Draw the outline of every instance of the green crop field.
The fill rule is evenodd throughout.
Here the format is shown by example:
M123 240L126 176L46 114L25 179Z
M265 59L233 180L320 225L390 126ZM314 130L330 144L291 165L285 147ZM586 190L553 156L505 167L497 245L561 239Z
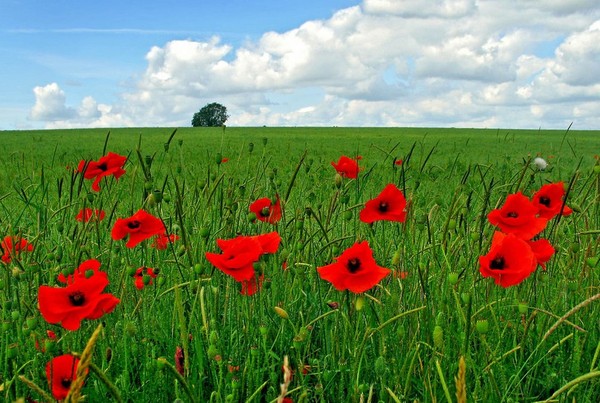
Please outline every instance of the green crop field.
M384 128L168 128L23 131L0 131L0 238L2 242L0 269L0 394L3 400L134 401L256 402L551 401L596 401L600 388L600 131L575 131ZM356 177L341 164L343 155L359 167ZM92 209L87 218L77 215L85 209ZM390 184L395 195L383 192Z

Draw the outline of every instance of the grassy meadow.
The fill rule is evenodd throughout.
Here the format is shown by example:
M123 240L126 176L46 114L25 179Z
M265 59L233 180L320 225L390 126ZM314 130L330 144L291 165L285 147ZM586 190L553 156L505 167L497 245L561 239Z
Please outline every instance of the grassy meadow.
M267 402L282 401L281 383L292 402L413 402L475 401L479 402L552 401L597 401L600 387L600 131L322 128L165 128L26 131L0 132L0 237L19 236L34 246L0 265L0 397L4 401L53 399L45 369L52 358L66 353L91 355L91 364L80 393L89 401L126 401ZM552 219L541 234L557 250L550 260L519 284L505 289L479 273L479 257L488 254L495 228L487 219L488 213L503 204L508 194L520 191L530 198L543 184L563 181L573 214ZM80 329L71 331L43 319L38 306L39 286L65 286L57 281L58 274L68 275L86 259L98 259L110 282L105 291L121 300L113 311L95 320L82 320ZM252 296L240 294L240 284L207 261L205 252L220 253L216 240L277 231L282 240L276 253L261 256L254 269L265 277L260 290ZM318 276L317 268L328 264L357 241L367 240L378 264L393 271L362 295L338 290ZM168 233L180 237L164 250L152 249L150 239L130 249L110 235L116 219L130 216L142 209L163 220ZM358 219L362 207L389 183L396 184L407 199L407 221L366 224ZM104 178L97 193L76 169L81 160L97 160L110 151L127 157L124 176ZM254 220L248 207L256 199L281 197L282 219L276 225ZM358 179L337 178L331 163L341 156L360 157ZM82 208L102 209L107 215L100 221L79 222L74 218ZM137 289L132 276L140 266L159 269L156 278L144 277L145 287ZM548 168L540 171L532 162L537 155L548 161Z

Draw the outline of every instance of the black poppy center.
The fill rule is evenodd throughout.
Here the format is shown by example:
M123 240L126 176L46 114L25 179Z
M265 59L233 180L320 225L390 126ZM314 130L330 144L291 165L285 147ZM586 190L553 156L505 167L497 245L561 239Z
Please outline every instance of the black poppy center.
M83 305L85 301L85 297L83 293L79 292L72 293L74 294L69 295L69 299L73 306L81 306Z
M359 259L357 258L353 258L349 260L347 264L347 267L350 272L350 273L354 273L358 271L360 269L361 263Z
M507 213L507 217L513 218L517 218L518 217L518 213L513 211Z
M103 171L105 171L109 168L108 167L106 163L102 163L98 165L97 168Z
M503 257L497 257L491 261L490 264L490 268L496 270L503 270L505 265L505 261Z
M127 223L127 227L132 230L137 229L141 226L141 223L139 222L140 221L134 220Z
M384 213L388 211L389 206L387 202L383 201L382 200L379 204L378 209L381 213Z
M260 216L263 217L269 217L270 213L270 211L269 207L265 207L260 210Z
M551 201L549 197L543 196L539 198L539 203L547 207L550 207Z
M62 378L61 381L61 386L65 388L65 389L69 389L72 383L72 380L68 378Z

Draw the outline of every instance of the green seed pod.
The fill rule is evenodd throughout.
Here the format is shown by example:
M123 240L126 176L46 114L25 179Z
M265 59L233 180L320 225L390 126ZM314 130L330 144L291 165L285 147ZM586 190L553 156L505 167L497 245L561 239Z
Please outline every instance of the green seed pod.
M156 203L161 203L163 198L163 194L161 190L159 189L155 189L152 193L153 198Z
M457 226L457 221L454 219L450 219L448 223L448 229L451 230L455 230Z
M16 310L13 310L11 313L11 318L13 321L17 321L20 317L20 312Z
M489 324L488 320L482 319L484 320L477 320L476 323L476 329L479 334L486 334L489 330Z
M353 215L352 211L348 210L343 213L343 217L345 221L350 221L351 219L352 221Z
M450 272L448 275L448 281L450 285L456 285L458 281L459 275L458 273L454 272Z
M200 263L196 263L193 267L193 272L194 270L195 274L199 275L203 274L203 267Z
M596 256L594 256L586 259L586 263L589 267L594 268L596 268L597 267L599 262L600 262L600 257Z
M518 305L518 309L519 313L524 315L525 314L528 312L528 306L527 302L519 302Z
M150 191L152 190L153 186L153 182L151 181L145 181L144 184L144 189L149 192Z
M210 332L209 339L209 343L212 344L216 344L218 341L218 336L217 332L213 330L213 331Z
M170 195L165 193L164 195L163 193L163 200L164 202L169 203L171 201L171 197Z
M461 293L461 298L463 302L463 303L468 304L470 302L471 296L469 293Z
M266 336L268 334L268 330L267 326L263 325L260 325L259 327L259 331L262 336Z
M393 255L392 257L392 261L391 262L393 266L398 266L400 262L401 257L401 253L400 250L396 250Z
M595 165L593 168L593 172L596 174L600 174L600 165Z

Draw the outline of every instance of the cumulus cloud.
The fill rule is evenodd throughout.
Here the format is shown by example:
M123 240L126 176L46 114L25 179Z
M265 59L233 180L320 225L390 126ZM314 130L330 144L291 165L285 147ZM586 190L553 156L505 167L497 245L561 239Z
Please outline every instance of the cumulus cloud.
M204 41L176 40L151 48L146 55L147 68L137 76L134 86L122 94L119 101L112 105L99 105L90 97L83 99L77 108L67 106L64 92L55 83L34 89L37 100L30 114L33 119L49 121L51 125L127 126L188 125L192 114L206 103L216 101L226 105L231 116L229 125L339 125L354 126L445 125L483 127L490 125L517 127L566 127L573 119L580 123L576 127L598 127L600 119L593 110L600 102L600 77L593 72L600 71L600 7L594 1L580 0L507 1L503 0L365 0L361 5L339 10L328 19L309 21L287 32L266 32L259 39L236 48L217 37Z

